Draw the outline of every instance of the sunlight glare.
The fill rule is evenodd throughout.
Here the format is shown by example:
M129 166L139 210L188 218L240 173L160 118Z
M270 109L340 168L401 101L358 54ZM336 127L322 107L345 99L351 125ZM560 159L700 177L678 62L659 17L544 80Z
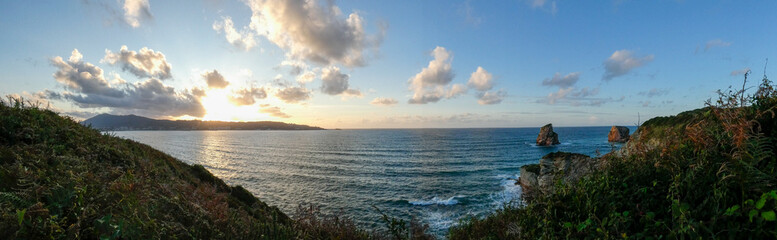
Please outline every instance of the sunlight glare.
M229 101L229 91L225 89L220 89L216 90L209 90L206 96L200 100L206 111L206 115L201 119L207 121L261 121L270 120L270 117L265 114L258 112L258 107L253 105L243 106L236 106Z

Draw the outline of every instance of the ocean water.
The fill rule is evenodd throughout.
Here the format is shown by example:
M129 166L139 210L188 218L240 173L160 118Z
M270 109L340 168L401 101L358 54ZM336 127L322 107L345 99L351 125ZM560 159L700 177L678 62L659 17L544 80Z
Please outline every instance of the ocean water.
M293 215L299 204L313 204L319 206L323 213L339 213L350 217L363 227L375 228L384 226L374 206L392 216L416 219L430 226L431 232L441 236L462 217L473 216L481 217L513 201L518 201L521 190L515 183L521 166L537 162L545 154L557 151L575 152L593 156L604 154L621 146L606 142L610 127L556 127L561 144L550 147L539 147L534 144L540 128L478 129L413 129L365 130L279 131L137 131L115 132L115 135L147 144L190 164L200 164L231 185L242 185L263 201Z

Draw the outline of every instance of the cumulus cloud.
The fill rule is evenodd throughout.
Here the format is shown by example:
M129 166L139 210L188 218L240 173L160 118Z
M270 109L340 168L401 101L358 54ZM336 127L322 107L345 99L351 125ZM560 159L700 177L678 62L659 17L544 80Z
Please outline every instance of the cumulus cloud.
M745 67L745 68L737 70L732 71L730 74L731 76L735 76L744 75L746 73L751 71L752 70L748 67Z
M348 83L349 75L340 72L340 69L334 66L328 68L324 68L321 73L321 81L322 79L321 91L326 94L331 95L338 95L345 92L348 88Z
M410 89L414 92L413 96L408 102L412 104L424 104L438 101L447 95L450 96L451 91L445 88L452 80L454 76L451 66L452 57L450 52L442 47L438 46L432 51L431 55L434 59L429 62L428 66L422 69L422 70L409 80L410 85Z
M249 26L256 34L264 36L270 41L286 51L288 58L309 61L324 65L341 64L348 66L362 66L366 64L365 56L368 49L376 49L381 44L385 31L385 25L379 25L380 33L369 35L364 31L364 19L356 12L343 16L342 11L331 1L321 4L315 0L249 0L245 2L252 11L251 21Z
M53 76L56 80L72 92L64 92L60 94L47 94L71 101L83 108L101 108L105 107L112 108L113 112L124 111L134 111L150 117L174 117L186 115L197 117L204 117L205 111L195 90L178 92L172 87L164 85L161 80L153 78L145 81L134 83L121 82L120 86L113 86L105 79L102 69L90 63L83 61L80 52L76 49L71 53L71 57L66 62L60 57L51 58L51 64L58 69Z
M483 68L479 66L476 71L472 73L468 81L467 85L472 88L479 92L475 95L478 97L478 103L482 105L489 105L501 103L504 98L508 94L502 89L495 91L490 91L493 87L493 75L487 71ZM456 85L454 85L455 90Z
M225 80L225 79L218 71L214 69L213 71L203 73L201 76L206 82L209 88L221 89L226 88L229 84L229 82Z
M315 79L316 75L314 72L310 71L307 71L301 74L296 77L296 81L301 84L303 84L311 82Z
M255 34L247 26L240 30L235 29L234 24L231 17L223 17L222 20L213 23L212 28L218 33L224 33L227 41L233 46L238 49L246 51L251 50L256 44Z
M58 56L50 59L50 63L59 69L52 75L59 83L63 84L66 89L87 94L97 94L115 97L123 97L124 92L113 88L105 78L102 69L92 64L82 60L83 56L77 49L73 49L70 58L66 61L61 57Z
M492 81L493 79L493 75L484 69L482 67L478 66L477 70L471 74L467 84L470 87L475 89L479 91L486 91L491 89L493 85Z
M460 95L466 94L468 90L469 89L465 86L461 84L453 84L450 89L446 94L446 98L454 98Z
M479 94L479 98L478 103L482 105L489 105L501 103L505 96L506 96L506 92L503 90L500 90L496 91L486 91Z
M633 52L629 50L618 50L613 53L603 64L605 68L605 72L602 79L606 81L612 80L613 78L625 75L634 69L642 66L650 62L654 59L654 55L649 55L641 57L634 56Z
M707 41L705 45L704 50L705 52L712 48L722 47L726 47L731 45L732 44L731 42L727 42L720 39L712 39L714 40Z
M262 88L250 87L249 88L241 89L236 91L229 97L229 101L233 104L239 106L248 105L252 105L256 103L256 99L263 99L267 97L266 89Z
M79 107L86 108L98 108L105 107L114 108L114 111L119 110L136 110L147 116L156 117L160 116L165 117L174 117L187 115L195 117L201 117L205 115L205 110L198 98L190 92L179 93L172 87L164 85L159 79L149 79L148 80L132 84L126 85L123 91L125 93L123 97L116 97L97 94L65 93L63 94L65 98L74 101Z
M638 93L640 95L645 96L649 98L667 95L668 94L670 90L668 89L653 88L647 91L643 91Z
M287 103L296 103L308 100L311 96L311 92L307 89L302 87L288 87L281 89L276 92L275 96L281 100Z
M282 112L280 108L276 106L265 106L258 111L261 113L265 113L270 115L271 116L281 118L290 118L291 116L283 112Z
M105 50L106 54L102 61L112 65L120 65L124 71L128 71L140 78L151 77L163 80L171 78L171 66L167 61L164 54L145 47L141 48L139 52L128 50L127 46L123 45L118 53L114 53L107 49Z
M374 105L383 106L388 106L395 105L399 102L393 98L377 97L370 102L370 104Z
M545 86L557 86L561 88L567 88L572 86L578 81L580 76L580 72L575 72L567 74L568 75L561 75L563 74L556 72L552 78L547 78L542 81L542 85Z
M123 8L124 12L124 19L128 24L134 28L140 27L141 21L145 21L153 19L153 17L150 11L150 6L148 0L124 0Z

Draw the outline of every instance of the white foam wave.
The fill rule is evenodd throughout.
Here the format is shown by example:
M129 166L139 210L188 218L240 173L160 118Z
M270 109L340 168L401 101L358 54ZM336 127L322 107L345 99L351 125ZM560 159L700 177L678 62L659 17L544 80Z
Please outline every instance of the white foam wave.
M522 190L519 185L516 185L518 175L511 175L507 176L503 175L498 175L501 179L500 184L503 190L490 195L490 198L493 202L494 207L498 209L503 207L507 204L511 204L516 202L520 200L520 196L522 192Z
M447 205L445 206L455 205L459 203L460 202L456 199L458 198L462 198L465 196L460 195L454 196L446 199L439 198L437 197L436 196L429 200L422 200L408 201L410 204L418 206L439 205Z

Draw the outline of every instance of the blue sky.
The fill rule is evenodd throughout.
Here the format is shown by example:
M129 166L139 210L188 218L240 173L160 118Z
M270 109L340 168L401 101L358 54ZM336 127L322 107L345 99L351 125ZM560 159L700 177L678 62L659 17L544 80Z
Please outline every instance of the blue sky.
M265 1L207 0L203 1L83 0L79 1L5 1L0 9L0 71L5 73L0 83L0 95L18 95L42 102L50 102L53 110L82 119L100 113L136 114L150 117L241 121L264 120L291 122L334 128L481 127L535 127L551 122L558 126L627 125L656 116L671 115L703 106L704 100L715 97L715 90L741 85L743 69L752 69L752 86L762 77L766 58L777 56L776 1L409 1ZM767 74L776 71L774 63L767 67Z

